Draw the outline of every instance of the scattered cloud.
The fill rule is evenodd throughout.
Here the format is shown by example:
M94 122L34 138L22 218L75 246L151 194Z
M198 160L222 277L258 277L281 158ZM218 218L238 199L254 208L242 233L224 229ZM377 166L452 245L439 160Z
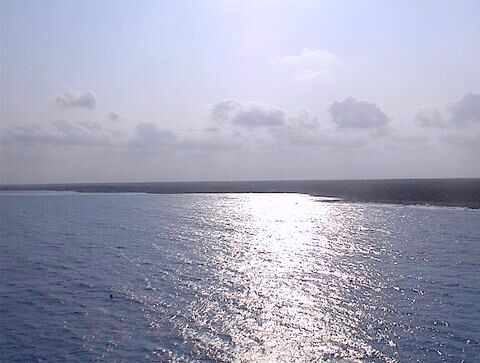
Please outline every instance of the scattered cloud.
M389 123L389 118L375 103L367 101L359 100L354 97L348 97L340 101L334 101L328 110L332 118L332 121L340 128L365 129L371 129L385 126Z
M229 136L219 133L202 132L194 137L190 135L180 135L172 130L159 127L156 123L146 122L139 122L134 129L129 131L104 126L98 122L92 121L75 122L65 119L42 125L36 124L14 123L3 128L0 137L2 146L10 146L26 148L33 147L56 146L87 146L133 148L137 150L153 150L169 148L213 151L218 150L229 150L238 148L240 144L238 135L233 134Z
M12 124L2 132L2 142L8 145L19 144L23 146L54 145L68 145L72 146L87 145L112 146L120 143L122 138L122 134L113 130L105 130L100 123L88 121L80 122L75 122L65 119L63 120L58 120L48 125L17 123Z
M278 63L283 66L291 68L293 71L295 78L299 80L312 80L324 77L325 75L329 74L333 65L336 60L336 55L329 51L320 49L311 49L305 46L299 54L283 56Z
M459 128L468 127L476 124L480 126L480 93L468 92L458 99L453 101L442 107L432 107L420 110L415 117L415 122L422 127L457 127Z
M387 148L399 148L403 149L408 148L419 148L423 147L428 146L430 142L429 138L425 136L405 133L400 133L392 133L386 140L386 144L385 144Z
M132 142L133 145L137 146L156 147L168 145L172 145L176 141L178 137L176 133L169 129L159 128L157 124L149 122L141 122L137 124L135 136Z
M242 146L241 140L233 137L233 135L227 136L229 135L209 135L207 136L200 136L194 137L188 136L182 139L178 142L177 146L183 149L201 151L227 151L241 148Z
M233 99L221 100L213 104L210 114L212 123L196 131L177 131L161 127L160 123L140 122L132 127L122 124L118 128L116 123L91 121L73 121L65 119L39 124L12 123L3 125L1 139L3 145L31 146L50 145L81 146L79 145L131 148L138 150L164 150L165 148L181 150L225 151L243 148L253 150L258 148L293 149L301 147L345 149L362 147L368 145L384 145L391 148L418 147L433 145L437 142L454 146L462 145L471 146L478 142L478 134L472 133L465 127L450 128L448 132L426 137L422 128L408 127L396 130L390 119L376 103L346 96L343 100L335 100L328 109L332 122L324 122L305 108L293 113L271 105ZM471 125L477 122L480 111L480 95L470 92L457 100L446 105L442 113L439 108L426 108L419 111L414 118L417 126ZM119 113L109 112L108 119L114 121L121 119ZM382 136L383 142L375 141Z
M470 135L446 135L442 137L442 141L450 145L461 148L475 149L480 150L480 133Z
M30 144L40 140L44 140L48 139L48 135L44 133L43 129L40 125L34 124L30 124L15 122L2 130L1 137L1 144L6 144L6 145L19 143L24 144Z
M302 109L295 114L288 114L286 118L286 122L282 127L270 129L270 132L274 140L278 141L283 145L295 145L310 146L317 145L319 141L319 137L320 125L318 117L314 116L308 110Z
M286 117L285 112L278 108L272 106L249 102L245 102L231 99L219 101L213 105L211 113L212 120L248 128L267 127L274 127L283 125L286 121Z
M318 117L314 115L306 109L299 109L295 115L289 115L288 120L288 124L298 129L299 128L309 130L314 130L319 128L320 124Z
M219 133L220 131L221 130L217 127L207 127L202 130L209 133Z
M55 103L58 107L63 109L74 108L81 108L88 109L92 110L96 108L98 102L94 92L88 91L82 93L72 89L67 89L57 95Z
M446 125L446 121L439 109L430 107L431 108L423 108L417 112L414 118L415 122L420 126L425 127L440 127Z
M480 94L478 93L468 92L459 99L449 104L448 109L450 121L454 124L460 126L474 124L480 124Z
M108 118L108 120L113 121L121 121L122 119L121 115L118 113L111 111L113 112L109 112L107 116Z
M285 64L291 64L304 66L308 66L325 65L331 63L335 59L335 55L328 51L320 49L311 49L307 47L304 47L299 55L287 55L282 58L282 62Z
M290 113L274 106L236 100L222 100L213 105L211 115L213 120L222 125L240 126L245 131L246 135L242 140L236 139L236 141L255 147L261 146L275 149L280 148L315 147L345 148L360 147L366 144L365 135L348 135L334 132L334 130L322 127L319 118L306 109L301 109L294 113ZM225 133L225 128L214 128L216 133ZM238 128L233 130L238 133Z

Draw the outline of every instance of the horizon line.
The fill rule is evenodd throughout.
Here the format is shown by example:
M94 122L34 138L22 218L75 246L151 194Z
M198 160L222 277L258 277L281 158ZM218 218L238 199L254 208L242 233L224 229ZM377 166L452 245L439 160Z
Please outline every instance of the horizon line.
M0 183L0 187L11 186L34 186L57 185L90 185L113 184L163 184L212 183L223 183L227 184L232 183L272 182L315 182L354 181L406 181L429 180L480 180L480 176L476 177L418 177L396 178L351 178L301 179L251 179L207 180L184 180L158 181L115 181L93 182L52 182L30 183Z

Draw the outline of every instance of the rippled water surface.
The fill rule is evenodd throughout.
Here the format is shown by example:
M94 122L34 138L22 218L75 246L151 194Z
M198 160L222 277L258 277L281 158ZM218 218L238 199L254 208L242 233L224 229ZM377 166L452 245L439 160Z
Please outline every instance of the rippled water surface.
M356 361L401 362L405 361L460 362L480 362L480 211L462 209L323 202L320 198L294 194L153 195L135 194L17 193L0 193L0 361L180 361L265 362Z

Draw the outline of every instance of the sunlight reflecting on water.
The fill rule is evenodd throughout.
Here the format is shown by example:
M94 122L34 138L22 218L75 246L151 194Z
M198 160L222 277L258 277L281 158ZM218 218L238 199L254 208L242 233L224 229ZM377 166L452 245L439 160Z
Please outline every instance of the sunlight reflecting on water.
M366 333L360 331L368 318L365 308L349 297L350 291L362 288L357 285L371 280L371 274L366 265L358 268L344 257L358 252L349 237L358 229L361 213L350 213L348 217L334 204L320 202L312 196L290 194L247 194L220 201L216 208L216 223L223 226L219 229L230 232L211 242L217 244L212 260L219 282L208 286L209 296L223 296L223 302L207 297L193 302L192 308L203 321L211 335L203 335L193 330L188 333L197 338L206 349L222 353L221 359L241 361L303 361L314 358L327 360L350 359L360 359L374 355L376 351L362 338ZM217 339L225 334L225 340Z

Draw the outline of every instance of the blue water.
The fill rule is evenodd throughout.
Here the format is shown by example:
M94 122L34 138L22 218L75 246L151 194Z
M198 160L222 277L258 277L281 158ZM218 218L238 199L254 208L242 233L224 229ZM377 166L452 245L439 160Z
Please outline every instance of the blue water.
M112 361L123 362L144 361L303 362L307 361L442 362L480 362L480 211L452 208L322 202L320 198L295 194L150 195L144 194L90 194L47 192L1 192L0 197L0 362L49 361Z

